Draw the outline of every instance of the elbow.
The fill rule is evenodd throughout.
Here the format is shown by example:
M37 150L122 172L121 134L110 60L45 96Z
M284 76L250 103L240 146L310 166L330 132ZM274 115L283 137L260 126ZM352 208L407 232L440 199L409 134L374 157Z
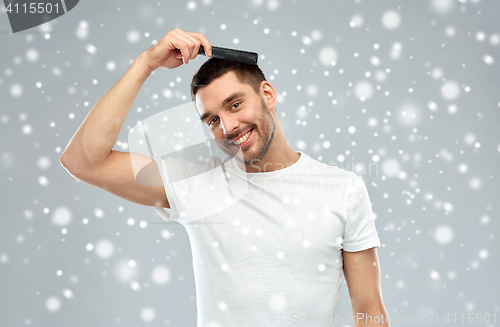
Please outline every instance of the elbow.
M67 162L67 158L66 158L67 156L64 151L59 160L59 161L62 167L66 168Z
M65 152L64 151L59 160L59 161L62 167L69 173L73 176L75 177L80 174L77 172L81 170L77 168L78 164L75 164L75 160L70 157L72 156Z
M72 165L70 156L65 152L64 151L59 160L59 161L62 167L66 169L68 171L73 170L73 165Z
M68 155L63 153L61 156L59 161L62 167L66 170L69 175L78 181L83 181L80 171L76 170L75 166L70 159Z

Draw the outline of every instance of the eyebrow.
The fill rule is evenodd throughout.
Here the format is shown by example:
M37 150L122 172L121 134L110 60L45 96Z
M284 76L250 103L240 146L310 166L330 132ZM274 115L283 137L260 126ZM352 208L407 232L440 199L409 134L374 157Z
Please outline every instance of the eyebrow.
M221 107L225 106L228 102L232 101L233 99L237 97L243 96L246 94L242 92L234 92L221 102ZM205 112L202 116L201 114L200 120L203 121L209 116L210 116L210 114L209 112Z

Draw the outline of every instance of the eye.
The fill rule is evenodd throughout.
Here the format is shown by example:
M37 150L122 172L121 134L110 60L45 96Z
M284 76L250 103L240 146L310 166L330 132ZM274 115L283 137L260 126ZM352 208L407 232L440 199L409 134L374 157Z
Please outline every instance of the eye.
M210 126L214 123L216 122L217 118L215 118L211 119L209 122L208 120L208 125Z
M234 106L230 107L233 108L235 106L240 104L240 102L238 102L232 105Z

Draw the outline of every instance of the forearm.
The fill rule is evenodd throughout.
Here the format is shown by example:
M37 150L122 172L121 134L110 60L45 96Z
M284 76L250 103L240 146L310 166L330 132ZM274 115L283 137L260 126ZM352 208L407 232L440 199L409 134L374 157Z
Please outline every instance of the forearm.
M142 61L142 54L137 57L124 74L106 93L93 107L70 141L61 158L61 162L66 166L70 166L76 170L87 168L104 161L110 154L124 122L139 91L145 81L151 73L151 69Z
M387 310L382 306L380 307L374 307L370 308L353 310L353 322L354 320L353 327L390 327Z

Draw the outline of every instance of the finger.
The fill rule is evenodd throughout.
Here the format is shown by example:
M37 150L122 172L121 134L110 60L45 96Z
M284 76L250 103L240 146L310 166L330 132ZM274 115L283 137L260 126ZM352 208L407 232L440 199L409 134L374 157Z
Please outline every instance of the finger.
M183 56L180 50L181 49L176 49L176 53L175 58L178 59L182 60L183 58Z
M194 59L199 54L199 50L201 45L201 41L195 36L197 35L192 35L192 33L182 31L184 32L181 34L193 41L194 43L193 51L191 53L190 59Z
M211 44L205 36L204 34L200 33L188 32L188 34L190 34L197 38L201 43L201 45L203 45L204 50L207 56L211 57L212 55L212 48Z
M174 32L187 36L191 36L200 41L201 45L203 45L204 50L206 55L210 57L212 56L212 46L210 42L208 40L203 33L189 32L184 31L178 28L177 27L174 31ZM196 54L197 54L199 50L199 46L197 50L196 48Z
M190 45L190 55L188 59L195 59L198 54L201 43L199 40L194 37L187 34L181 36L184 36Z
M177 35L177 41L180 46L181 44L183 48L178 48L181 50L183 57L184 64L188 64L192 51L195 46L195 45L194 41L182 35Z
M186 39L181 36L177 35L176 34L175 38L172 43L173 43L176 48L179 49L182 55L182 58L177 58L183 60L184 64L187 64L188 59L190 55L190 51L188 42L186 42Z
M186 59L190 53L189 48L187 43L186 43L184 38L180 37L180 33L184 32L179 28L175 28L175 29L170 31L165 37L160 40L160 42L164 40L172 45L175 49L175 58L182 61L185 65L186 63L185 57Z

